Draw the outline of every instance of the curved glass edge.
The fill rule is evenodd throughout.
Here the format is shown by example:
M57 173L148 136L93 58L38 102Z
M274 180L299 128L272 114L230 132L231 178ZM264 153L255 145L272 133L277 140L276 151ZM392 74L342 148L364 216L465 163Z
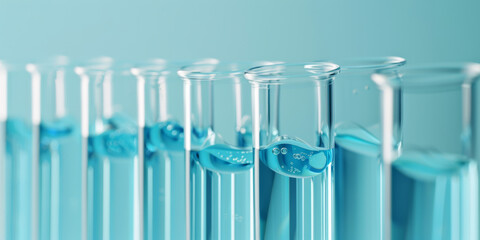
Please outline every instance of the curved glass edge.
M241 62L220 62L215 63L196 63L184 66L181 67L176 73L185 80L194 81L206 81L228 79L241 77L247 69L249 69L255 66L267 66L284 63L280 61L263 61Z
M406 59L401 57L395 56L388 56L386 57L379 57L363 58L341 59L329 59L328 62L332 62L340 66L341 72L348 71L370 70L389 69L406 65Z
M480 63L444 63L442 64L436 64L407 67L400 69L383 69L374 72L371 77L374 82L381 88L401 88L407 90L420 90L424 91L444 89L451 87L460 86L463 84L477 82L480 78Z
M329 62L307 62L303 63L289 63L275 64L267 66L259 66L248 69L244 74L245 78L252 83L265 84L277 84L286 83L290 79L294 80L314 78L316 80L326 80L331 79L340 72L340 68L337 64Z

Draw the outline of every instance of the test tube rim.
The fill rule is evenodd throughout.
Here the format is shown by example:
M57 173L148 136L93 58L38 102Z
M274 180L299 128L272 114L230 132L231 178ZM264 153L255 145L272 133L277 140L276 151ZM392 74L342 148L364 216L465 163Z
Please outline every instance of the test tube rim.
M337 63L340 67L342 74L345 74L345 72L365 70L372 70L389 69L398 67L406 65L406 59L401 57L395 56L387 56L385 57L380 57L358 58L341 59L329 60L329 62Z
M264 84L268 85L273 84L281 84L289 82L291 80L295 80L291 82L297 83L302 81L300 80L332 80L334 76L340 72L340 66L334 63L330 62L322 62L318 61L314 62L292 63L286 63L276 64L265 66L259 66L251 68L244 72L244 77L252 83ZM265 70L268 68L282 67L285 68L300 67L302 66L305 70L305 72L300 74L290 74L279 76L278 75L274 76L270 73L265 74ZM309 70L305 66L312 66L321 67L320 69L316 69L318 72L307 71Z
M461 87L464 84L468 84L480 80L480 63L467 62L465 63L440 63L412 66L399 69L384 69L374 72L371 77L374 82L381 88L401 89L408 92L427 92L447 90ZM418 79L428 74L434 73L425 79Z
M243 75L246 70L259 65L263 66L270 65L280 64L284 62L278 61L268 61L252 61L246 62L242 61L230 62L223 62L203 64L192 64L183 66L176 72L183 80L194 81L205 81L222 80L243 79ZM210 71L204 71L198 70L202 67L208 67L206 66L214 68Z

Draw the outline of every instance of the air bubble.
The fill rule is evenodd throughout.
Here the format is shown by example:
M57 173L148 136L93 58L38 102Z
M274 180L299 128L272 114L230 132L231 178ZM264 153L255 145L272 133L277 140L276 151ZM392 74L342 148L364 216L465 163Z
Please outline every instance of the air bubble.
M280 152L281 151L277 148L274 148L272 151L274 155L278 155Z
M288 152L287 147L286 149L285 147L281 149L281 153L284 155Z

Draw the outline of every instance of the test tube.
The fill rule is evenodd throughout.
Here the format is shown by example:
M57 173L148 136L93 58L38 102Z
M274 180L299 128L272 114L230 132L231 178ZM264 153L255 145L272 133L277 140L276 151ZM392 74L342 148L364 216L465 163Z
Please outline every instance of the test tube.
M335 79L335 153L334 170L335 176L334 180L335 190L335 237L339 240L355 239L360 240L381 240L381 163L380 158L381 142L380 123L381 119L380 110L380 91L371 79L371 74L382 69L395 69L405 64L405 59L398 57L381 57L379 58L340 60L334 61L341 66L342 73Z
M475 152L478 129L477 102L474 101L478 92L478 80L480 72L480 64L451 64L408 68L397 71L385 70L372 75L372 79L378 84L382 92L382 152L385 198L385 211L383 223L384 239L478 239L478 164L479 156Z
M145 240L159 239L185 239L186 226L185 217L185 190L183 189L185 177L184 171L183 128L182 89L183 85L176 73L175 64L171 64L161 59L155 59L147 65L133 68L132 72L137 78L137 82L139 118L139 155L144 163L144 187L143 191L144 201L143 231Z
M32 166L32 124L31 108L32 100L31 95L32 91L30 77L28 73L25 69L25 65L20 63L11 63L0 61L0 239L14 239L25 240L38 239L38 227L38 212L33 211L38 208L38 198L36 190L37 182L33 180L32 175L37 173Z
M81 80L81 123L82 145L83 199L84 203L83 228L83 234L89 239L142 239L142 223L142 178L143 166L137 150L138 121L136 78L130 71L131 65L114 65L110 58L102 58L92 65L79 66L75 70Z
M187 233L187 239L254 239L254 214L253 203L254 199L253 164L253 155L251 145L251 108L248 82L243 78L243 71L248 67L243 64L221 64L200 64L183 67L177 72L184 80L185 124L185 141L187 177L186 183L190 184L187 193L187 199L191 199L191 205L187 202L187 207L192 209L187 211L187 219L191 219L191 233Z
M78 106L80 102L80 95L70 94L80 86L78 82L71 79L76 78L71 68L68 67L68 59L62 55L49 61L33 64L27 64L26 69L31 74L32 100L32 130L33 150L32 169L36 169L32 176L34 177L33 186L38 195L32 198L38 201L35 205L38 216L38 238L47 240L70 239L81 239L81 170L81 141Z
M252 92L253 140L256 190L255 209L257 229L256 233L257 239L332 239L332 210L333 199L332 170L334 139L333 132L333 95L332 90L334 78L339 71L339 65L324 62L281 64L251 68L245 73L245 77L250 80Z

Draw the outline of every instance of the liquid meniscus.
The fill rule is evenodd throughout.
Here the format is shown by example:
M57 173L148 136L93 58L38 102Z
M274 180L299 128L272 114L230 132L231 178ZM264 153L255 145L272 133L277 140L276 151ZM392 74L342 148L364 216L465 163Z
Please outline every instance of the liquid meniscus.
M332 161L333 154L331 149L322 149L310 146L302 141L285 137L279 137L278 139L268 146L259 149L260 160L272 170L280 174L291 177L312 177L321 174L324 170Z

